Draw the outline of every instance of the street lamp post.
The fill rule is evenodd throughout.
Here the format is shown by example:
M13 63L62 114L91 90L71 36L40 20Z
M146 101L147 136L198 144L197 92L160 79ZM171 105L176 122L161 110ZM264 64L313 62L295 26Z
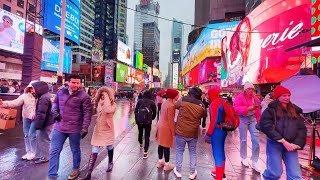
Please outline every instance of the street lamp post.
M61 83L62 83L62 78L63 74L62 70L63 66L64 50L64 45L65 31L65 27L66 11L66 0L62 0L62 11L61 18L60 35L60 46L59 61L59 65L57 73L58 77L58 83ZM60 82L59 82L59 78L60 78Z

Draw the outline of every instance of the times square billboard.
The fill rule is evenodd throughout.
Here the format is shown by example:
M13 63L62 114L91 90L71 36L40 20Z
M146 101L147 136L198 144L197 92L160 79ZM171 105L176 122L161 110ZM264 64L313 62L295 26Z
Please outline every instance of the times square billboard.
M221 40L222 47L221 56L221 86L224 87L235 85L242 85L247 81L257 84L272 83L277 83L294 75L299 71L302 64L305 60L301 55L301 49L285 52L285 50L296 45L300 44L302 40L307 41L311 40L311 33L301 33L301 30L311 28L311 0L289 0L285 1L279 0L266 0L256 8L231 31Z

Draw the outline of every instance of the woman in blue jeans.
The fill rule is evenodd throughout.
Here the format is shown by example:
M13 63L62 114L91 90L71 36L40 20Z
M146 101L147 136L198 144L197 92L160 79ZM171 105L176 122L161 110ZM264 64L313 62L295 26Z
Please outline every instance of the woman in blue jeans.
M21 106L22 106L23 129L25 145L26 150L26 154L22 156L23 161L24 160L33 160L35 157L36 150L37 146L36 141L36 124L34 120L35 118L36 101L34 87L30 84L34 82L33 80L26 88L25 87L24 93L17 98L17 99L9 101L2 101L2 99L0 99L0 107L9 108L15 108Z
M298 180L302 179L297 150L302 150L306 143L306 135L307 131L303 120L299 114L302 113L302 110L290 101L291 92L286 88L282 86L277 86L274 91L274 97L276 100L271 102L268 107L263 113L260 122L257 127L261 131L268 136L267 143L267 147L266 151L267 157L267 167L262 175L264 180L272 180L279 179L283 173L282 161L284 161L286 168L287 179L294 180Z

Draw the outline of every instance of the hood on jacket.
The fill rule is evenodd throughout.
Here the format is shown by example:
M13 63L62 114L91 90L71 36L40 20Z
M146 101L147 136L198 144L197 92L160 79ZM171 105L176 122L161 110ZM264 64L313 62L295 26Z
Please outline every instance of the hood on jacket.
M33 80L33 82L32 80L24 90L24 93L26 93L30 92L30 88L33 88L32 83L34 83L38 81L39 80Z
M152 100L152 92L149 90L145 91L143 94L143 98Z
M216 88L211 88L213 89L209 89L208 94L209 98L211 102L215 101L215 100L220 98L220 95L219 95L221 91L220 89Z
M43 81L39 81L35 82L31 84L33 87L35 91L35 97L38 98L42 96L44 94L48 93L49 91L49 87L47 83Z
M270 102L268 106L269 108L276 109L278 104L281 103L277 100L273 100L275 101ZM303 113L303 110L299 107L297 105L293 104L295 108L297 113L299 114Z
M189 91L189 96L194 97L195 97L195 98L200 100L202 95L202 90L198 87L192 87Z
M102 87L100 87L97 92L95 98L96 103L99 102L101 96L103 92L106 92L110 101L110 102L114 102L115 100L114 94L114 90L111 88L104 86Z

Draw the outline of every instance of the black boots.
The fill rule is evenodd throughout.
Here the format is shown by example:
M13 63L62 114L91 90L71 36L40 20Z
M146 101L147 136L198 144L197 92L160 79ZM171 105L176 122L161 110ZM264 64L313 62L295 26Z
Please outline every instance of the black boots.
M88 171L84 179L82 180L89 180L91 179L91 175L96 161L98 154L99 153L92 153L89 160L88 167Z
M108 150L109 164L108 165L107 172L111 172L113 167L113 157L114 149L110 150Z

